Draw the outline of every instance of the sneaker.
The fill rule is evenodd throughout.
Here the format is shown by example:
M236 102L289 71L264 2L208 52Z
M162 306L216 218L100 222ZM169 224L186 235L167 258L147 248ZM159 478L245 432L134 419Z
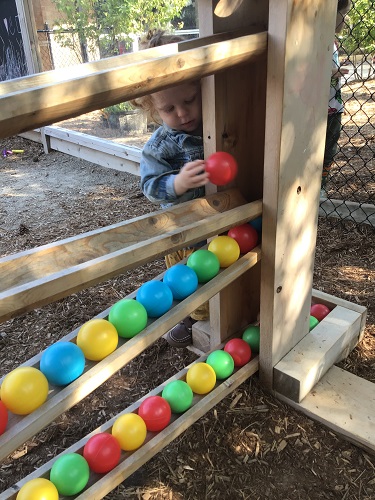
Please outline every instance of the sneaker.
M167 342L174 347L183 348L187 346L192 344L192 326L196 321L189 317L187 317L169 331L166 337Z

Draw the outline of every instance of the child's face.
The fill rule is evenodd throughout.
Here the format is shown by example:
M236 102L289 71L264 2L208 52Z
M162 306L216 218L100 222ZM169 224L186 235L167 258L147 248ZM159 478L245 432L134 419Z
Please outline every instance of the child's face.
M202 119L201 98L201 92L200 85L195 82L191 82L157 92L151 95L154 106L163 122L171 128L177 130L192 133L200 127Z

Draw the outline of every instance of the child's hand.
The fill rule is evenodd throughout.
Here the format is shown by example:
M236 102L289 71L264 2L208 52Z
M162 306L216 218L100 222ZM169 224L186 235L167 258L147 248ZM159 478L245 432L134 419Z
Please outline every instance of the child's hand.
M180 196L189 190L206 185L209 181L209 177L205 170L205 160L195 160L197 161L190 162L184 165L176 176L174 182L174 187L176 195Z

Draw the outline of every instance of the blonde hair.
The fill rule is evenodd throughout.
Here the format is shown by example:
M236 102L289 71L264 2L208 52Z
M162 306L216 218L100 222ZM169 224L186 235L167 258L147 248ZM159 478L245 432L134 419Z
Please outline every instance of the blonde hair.
M140 50L143 50L173 43L177 43L185 40L181 37L173 34L166 34L165 31L158 29L150 30L140 39L139 46ZM146 112L150 119L157 124L161 125L162 122L152 100L152 94L147 95L130 101L133 106Z

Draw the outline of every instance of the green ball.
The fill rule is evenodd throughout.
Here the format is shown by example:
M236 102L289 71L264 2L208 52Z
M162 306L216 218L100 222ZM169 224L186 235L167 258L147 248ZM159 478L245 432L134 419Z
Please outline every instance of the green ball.
M192 403L193 399L193 392L189 385L185 382L181 380L176 380L171 382L166 385L162 392L162 396L169 404L173 413L181 413L189 409Z
M123 299L112 306L109 313L108 320L116 329L120 337L127 338L132 338L146 327L148 318L147 312L143 304L138 301L131 299Z
M50 480L56 487L60 495L67 496L76 495L84 489L89 479L90 471L89 466L86 460L82 455L75 453L68 453L58 458L51 468L50 475Z
M257 353L259 353L260 343L260 327L255 325L251 325L245 329L242 335L242 339L248 343L250 345L252 352Z
M216 374L216 379L224 379L228 377L233 373L234 369L234 361L232 356L228 352L221 350L216 350L209 354L207 358L206 363L210 365L214 370Z
M208 250L204 249L199 249L192 253L189 257L187 261L187 266L194 270L197 274L199 283L205 283L209 281L219 273L220 267L220 263L218 257L212 252Z
M309 331L310 331L317 326L319 322L315 317L310 315L309 327Z

